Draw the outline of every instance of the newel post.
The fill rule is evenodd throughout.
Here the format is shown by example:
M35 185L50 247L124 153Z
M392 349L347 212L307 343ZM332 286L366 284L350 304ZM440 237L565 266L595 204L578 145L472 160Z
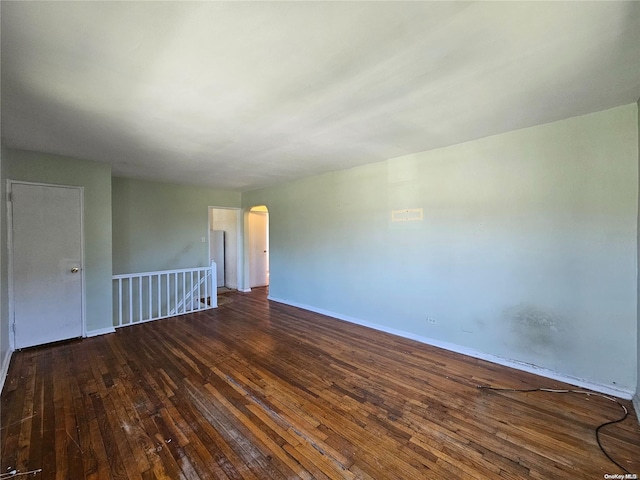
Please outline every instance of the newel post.
M211 289L210 299L211 303L211 308L217 308L218 304L217 299L217 266L215 262L211 260L211 283L210 281Z

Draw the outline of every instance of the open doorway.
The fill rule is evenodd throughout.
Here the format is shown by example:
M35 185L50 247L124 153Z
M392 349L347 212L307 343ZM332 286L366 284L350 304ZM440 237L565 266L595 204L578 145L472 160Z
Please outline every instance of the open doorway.
M239 246L241 241L240 230L240 222L241 210L237 208L209 207L209 255L210 261L216 262L217 272L217 285L219 289L237 289L240 283L239 276L240 267L239 265L240 251Z
M251 208L248 214L249 246L249 274L250 288L268 286L269 284L269 215L267 207L263 205Z

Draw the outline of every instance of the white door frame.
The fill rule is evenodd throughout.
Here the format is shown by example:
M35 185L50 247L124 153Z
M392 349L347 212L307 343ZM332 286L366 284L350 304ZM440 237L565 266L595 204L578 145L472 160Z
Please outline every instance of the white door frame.
M86 326L85 258L84 251L84 186L65 185L23 181L19 181L7 179L7 230L8 266L8 299L9 321L10 332L9 337L9 345L11 350L15 350L15 314L13 273L14 269L13 246L13 228L12 187L17 184L35 186L66 188L79 190L80 196L80 204L81 216L80 220L81 236L81 267L80 271L81 275L81 303L82 337L87 337Z
M211 219L211 209L228 210L236 211L236 227L237 243L236 247L237 253L236 258L237 280L237 290L242 291L241 285L244 285L244 278L242 267L242 261L244 256L243 249L244 243L241 225L242 217L242 208L237 207L208 206L208 256L209 264L210 266L212 261L211 254L211 231L213 227Z

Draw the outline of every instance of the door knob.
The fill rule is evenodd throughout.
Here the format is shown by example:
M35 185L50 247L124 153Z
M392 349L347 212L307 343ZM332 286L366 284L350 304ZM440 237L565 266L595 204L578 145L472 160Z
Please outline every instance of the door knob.
M70 269L71 273L75 273L74 274L79 272L79 268L78 267L74 267Z

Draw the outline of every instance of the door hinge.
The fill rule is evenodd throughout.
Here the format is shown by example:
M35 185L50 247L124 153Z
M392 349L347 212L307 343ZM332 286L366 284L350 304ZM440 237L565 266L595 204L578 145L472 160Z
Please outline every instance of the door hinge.
M12 202L12 192L10 191L8 192L7 193L7 200L8 202Z

